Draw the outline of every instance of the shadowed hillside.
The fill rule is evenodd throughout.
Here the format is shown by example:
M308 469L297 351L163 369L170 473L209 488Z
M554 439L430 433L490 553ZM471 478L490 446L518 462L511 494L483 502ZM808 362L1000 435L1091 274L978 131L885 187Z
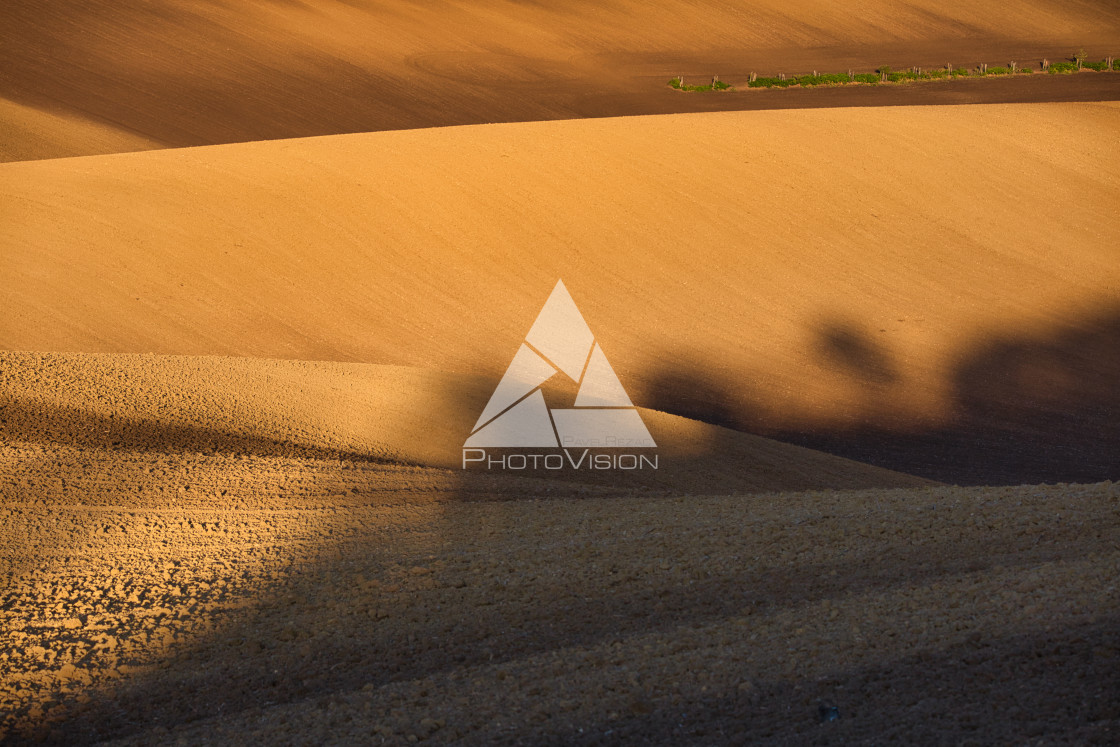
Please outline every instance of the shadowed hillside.
M82 451L108 450L109 464L117 456L162 461L172 470L177 459L200 453L225 460L240 457L353 462L370 473L362 489L382 490L377 465L435 467L436 483L462 473L462 445L493 386L485 378L383 366L246 359L0 352L0 438L9 443ZM665 490L730 493L833 488L910 487L930 484L925 480L659 412L645 411L642 416L657 443L658 469L626 473L570 469L472 473L488 490L497 476L513 478L502 494L525 489L525 478L547 478L562 484L597 485L600 491ZM52 470L65 482L89 480L111 483L110 470L59 463Z
M1116 478L1115 319L1120 281L1116 142L1120 120L1115 103L730 113L474 127L372 134L4 165L0 168L1 297L8 312L0 322L0 347L19 350L228 355L366 362L454 372L497 381L557 278L563 278L636 404L786 438L949 482Z
M940 425L924 428L893 419L879 409L869 409L845 423L814 428L810 423L791 428L763 408L754 409L739 399L739 388L732 382L714 383L685 365L667 365L653 389L652 405L731 428L751 431L915 475L972 485L1090 482L1120 476L1120 324L1120 307L1103 307L1100 312L1073 319L1068 325L1019 333L997 332L966 345L950 364L945 409L948 415ZM868 403L888 401L902 385L903 365L880 347L871 333L840 325L820 330L821 364L850 378Z
M885 63L895 66L1023 62L1068 56L1081 45L1100 56L1120 51L1120 18L1110 2L1048 3L1026 0L980 5L963 1L898 4L877 0L856 6L816 1L735 3L724 0L518 3L511 0L459 0L434 4L417 0L228 3L215 0L46 0L12 0L0 9L0 159L12 160L328 134L447 125L689 111L717 107L845 105L826 91L744 100L679 96L664 85L672 75L746 77L750 71L870 70ZM1069 91L997 93L1015 83L995 82L993 100L1046 100ZM978 101L976 92L952 84L956 101ZM920 103L913 88L894 102Z

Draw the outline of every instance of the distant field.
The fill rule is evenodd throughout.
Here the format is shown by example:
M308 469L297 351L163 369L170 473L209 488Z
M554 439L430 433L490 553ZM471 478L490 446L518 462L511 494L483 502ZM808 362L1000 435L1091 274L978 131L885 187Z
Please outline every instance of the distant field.
M840 103L821 91L778 100L770 97L700 101L672 95L663 85L671 77L746 79L747 75L893 67L1022 63L1067 57L1083 46L1093 58L1120 54L1120 18L1114 3L1017 0L1001 3L942 2L837 4L819 1L734 3L723 0L517 3L510 0L459 0L435 4L417 0L230 3L171 0L154 4L141 0L14 0L0 6L0 161L341 133L493 122L562 119L723 109L885 104L1115 99L1120 93L1116 79L1021 83L994 81L983 91L955 85L927 99L915 92L865 94Z

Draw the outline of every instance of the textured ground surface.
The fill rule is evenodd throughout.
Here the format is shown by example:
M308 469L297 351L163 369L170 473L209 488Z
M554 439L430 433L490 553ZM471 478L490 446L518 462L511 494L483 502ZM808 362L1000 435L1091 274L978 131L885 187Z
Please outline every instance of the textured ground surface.
M1001 65L1066 59L1083 47L1093 60L1120 55L1120 17L1112 0L1061 2L1018 0L978 5L964 0L917 0L902 5L884 0L839 4L818 0L739 2L724 0L565 0L543 3L490 0L423 1L324 0L235 3L206 0L13 0L0 10L0 160L19 160L315 135L466 124L753 108L1012 101L1117 99L1120 76L1076 76L1077 80L986 81L984 85L914 86L836 95L837 91L757 92L713 97L680 95L667 88L667 80L682 73L697 83L719 74L724 81L743 84L751 71L766 74L945 66Z
M847 744L1115 744L1120 742L1120 111L1120 74L1091 72L902 85L687 94L668 88L669 77L745 83L747 75L1004 63L1120 55L1120 18L1114 0L884 2L671 0L591 2L288 0L13 0L0 6L0 319L0 743ZM515 473L461 469L460 445L555 281L562 277L658 444L659 470ZM571 405L575 385L546 385L550 405Z
M1120 730L1120 588L1120 492L1115 485L753 494L749 496L599 497L585 489L569 498L524 488L516 500L468 501L448 474L332 461L182 455L170 471L150 456L61 450L45 458L114 466L112 487L79 481L62 488L40 474L4 500L3 701L9 735L65 741L116 738L141 744L185 735L192 741L437 741L548 743L760 741L818 743L841 741L1114 743ZM818 723L821 699L839 707L840 721ZM27 462L28 447L4 448L5 466Z
M406 742L411 738L480 743L815 741L1114 741L1120 726L1116 697L1120 667L1120 494L1115 484L954 489L794 447L646 411L644 415L661 447L662 470L633 480L571 473L543 480L422 465L434 448L401 451L408 423L442 443L435 376L414 370L363 365L163 356L4 353L0 426L0 631L2 730L13 742L125 740ZM461 377L438 387L470 399L471 382ZM840 722L818 723L821 700L840 708Z
M635 401L647 407L784 438L939 481L976 484L1092 481L1120 478L1120 219L1120 109L1115 102L739 112L513 124L327 137L0 165L0 244L0 347L7 349L248 356L384 363L499 378L558 277L563 279Z

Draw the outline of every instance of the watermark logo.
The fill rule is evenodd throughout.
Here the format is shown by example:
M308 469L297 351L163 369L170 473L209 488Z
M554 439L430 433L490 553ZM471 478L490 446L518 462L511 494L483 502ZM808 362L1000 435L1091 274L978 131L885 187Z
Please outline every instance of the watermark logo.
M590 449L649 449L657 446L563 282L558 281L463 445L465 465L486 460L486 448L557 448L565 451L550 462L547 455L532 455L539 466L567 461L571 467L577 465L569 450L582 449L586 458ZM566 376L579 384L572 408L548 407L541 387L555 376ZM601 465L593 468L617 467L619 462L630 463L623 454L591 454L588 463ZM656 464L656 460L629 454L637 464Z

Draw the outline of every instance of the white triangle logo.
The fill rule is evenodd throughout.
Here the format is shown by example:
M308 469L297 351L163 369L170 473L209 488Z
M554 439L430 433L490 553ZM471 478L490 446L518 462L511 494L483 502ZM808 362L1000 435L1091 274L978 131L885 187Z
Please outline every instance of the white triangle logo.
M648 448L657 446L563 283L559 280L476 423L463 447L565 447L569 448L608 447ZM556 374L566 375L580 385L573 408L549 409L540 387Z

